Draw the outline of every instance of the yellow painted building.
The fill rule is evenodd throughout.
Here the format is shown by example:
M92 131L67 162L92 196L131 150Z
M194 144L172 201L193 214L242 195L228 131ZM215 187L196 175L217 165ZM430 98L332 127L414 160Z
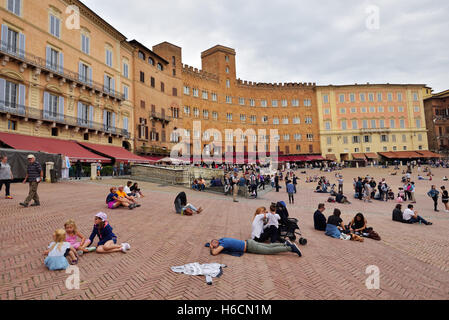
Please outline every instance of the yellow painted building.
M134 101L132 75L133 49L124 36L79 1L73 0L43 0L39 1L9 0L0 0L1 45L0 50L0 131L43 137L126 147L129 151L133 149Z
M322 155L331 158L335 158L339 161L358 159L361 154L367 154L375 158L379 152L410 151L428 150L427 134L423 101L424 85L392 84L371 84L361 85L324 86L317 86L316 90L317 94L318 117L320 122L320 136Z

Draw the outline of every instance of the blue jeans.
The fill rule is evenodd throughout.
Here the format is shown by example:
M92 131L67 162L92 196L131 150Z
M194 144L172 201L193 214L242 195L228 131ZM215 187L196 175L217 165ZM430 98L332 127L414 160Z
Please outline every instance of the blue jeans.
M418 218L413 218L413 217L409 220L407 221L410 223L418 223L420 222L427 225L428 223L427 221L420 216L416 217Z

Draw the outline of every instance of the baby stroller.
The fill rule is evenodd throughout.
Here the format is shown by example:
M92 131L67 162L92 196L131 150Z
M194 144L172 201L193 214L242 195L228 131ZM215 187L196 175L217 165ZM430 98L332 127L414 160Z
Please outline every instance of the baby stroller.
M296 240L298 234L299 238L298 242L302 245L306 245L308 240L301 236L300 229L298 225L298 219L294 218L289 218L289 214L284 202L277 202L276 205L276 213L280 215L279 228L280 238L284 241L288 239L293 242Z

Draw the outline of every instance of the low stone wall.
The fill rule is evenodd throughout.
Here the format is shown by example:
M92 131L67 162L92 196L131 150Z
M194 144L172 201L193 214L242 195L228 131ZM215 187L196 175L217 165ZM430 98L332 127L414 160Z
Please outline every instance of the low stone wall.
M224 174L223 170L194 167L187 166L183 167L169 166L157 166L136 164L131 166L131 177L136 180L177 185L182 185L189 186L193 180L201 177L205 179L208 185L212 178L219 178L223 180Z
M157 166L145 165L141 165L137 164L131 166L131 177L136 180L146 181L151 182L168 184L179 185L189 185L189 177L188 170L184 169L170 168Z

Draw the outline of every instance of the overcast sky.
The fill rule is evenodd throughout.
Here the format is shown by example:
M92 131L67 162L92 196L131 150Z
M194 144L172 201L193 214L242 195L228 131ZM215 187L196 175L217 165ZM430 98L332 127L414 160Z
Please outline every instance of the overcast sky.
M201 68L200 52L218 44L234 48L237 53L237 77L243 80L262 82L315 82L320 85L366 83L414 83L427 84L437 92L449 89L449 1L445 0L317 0L313 1L299 0L168 0L162 1L146 0L83 0L84 3L131 40L136 39L150 48L165 40L183 48L183 63Z

